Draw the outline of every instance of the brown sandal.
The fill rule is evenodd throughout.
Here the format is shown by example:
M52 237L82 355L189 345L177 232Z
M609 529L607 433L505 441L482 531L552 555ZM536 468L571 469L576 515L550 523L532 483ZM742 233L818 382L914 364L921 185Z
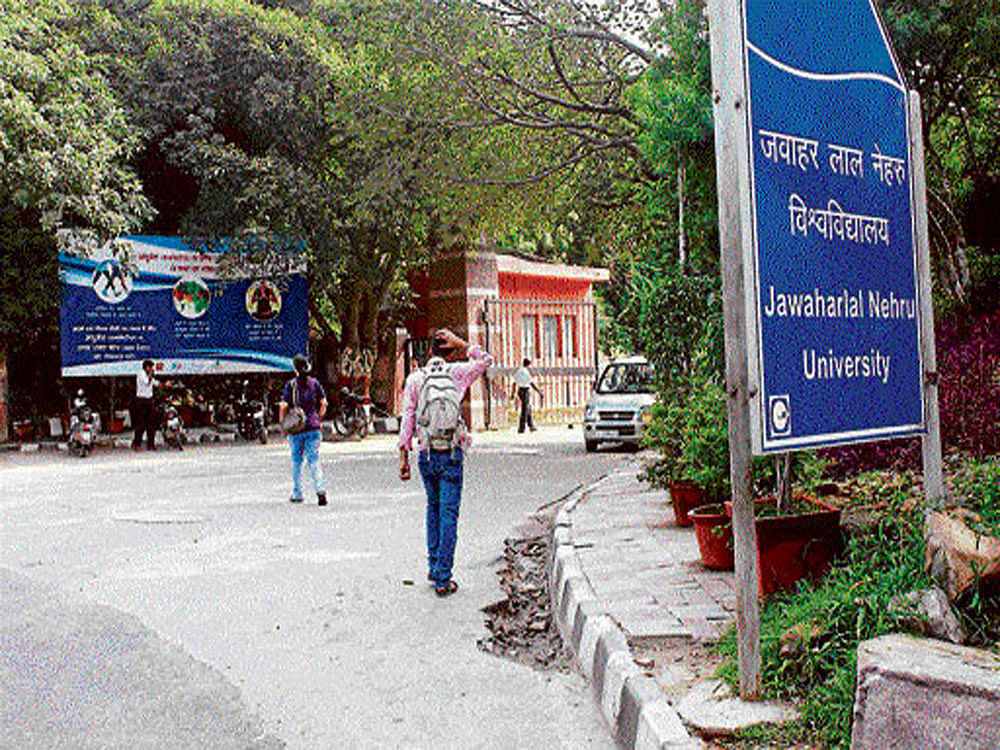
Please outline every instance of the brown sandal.
M458 590L458 585L453 579L446 584L436 587L435 592L438 597L444 597L449 596Z

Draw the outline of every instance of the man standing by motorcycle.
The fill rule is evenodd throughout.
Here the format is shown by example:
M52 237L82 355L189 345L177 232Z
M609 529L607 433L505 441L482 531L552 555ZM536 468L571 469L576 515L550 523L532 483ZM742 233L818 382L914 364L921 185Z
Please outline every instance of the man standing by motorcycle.
M268 438L266 420L266 408L263 401L250 398L250 381L245 379L242 383L240 398L235 402L235 415L238 435L246 440L258 440L263 444L267 442Z
M137 374L135 400L133 410L132 419L135 432L131 448L136 451L141 449L144 432L145 433L147 450L151 451L155 450L155 443L156 421L154 401L154 387L159 386L161 382L154 377L154 360L147 359L142 362L142 370Z

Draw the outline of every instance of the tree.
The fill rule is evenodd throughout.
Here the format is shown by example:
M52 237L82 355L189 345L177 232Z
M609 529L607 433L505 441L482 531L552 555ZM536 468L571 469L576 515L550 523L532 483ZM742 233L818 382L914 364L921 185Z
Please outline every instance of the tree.
M309 13L263 8L258 3L218 2L175 2L136 10L134 5L118 9L115 27L104 25L89 35L89 43L115 61L115 85L143 127L147 147L140 163L146 176L173 175L173 180L157 180L153 201L168 206L176 224L157 227L205 242L228 238L233 265L259 272L280 272L285 249L304 245L310 257L312 319L320 329L371 362L377 346L377 318L404 289L407 270L421 259L439 227L466 213L466 203L441 188L453 158L467 154L453 143L457 132L442 122L442 112L456 112L444 71L413 57L401 41L411 33L399 14L419 9L419 5L376 2L316 4ZM176 201L177 177L190 198Z
M8 347L12 339L37 328L39 315L50 314L56 304L54 236L70 239L91 231L97 237L110 237L133 228L150 210L135 174L126 166L136 141L123 109L104 77L98 61L83 50L69 32L75 17L74 5L56 0L29 3L24 0L4 0L0 5L0 224L6 259L0 270L0 409L0 441L7 440L6 388Z
M940 289L963 302L967 302L970 280L966 249L978 245L982 254L994 257L1000 249L1000 223L993 208L1000 193L1000 81L994 73L1000 64L1000 4L995 0L946 0L937 4L914 0L884 0L884 10L896 48L910 84L916 88L922 99L924 141L928 179L929 220L931 247ZM991 293L992 303L999 300Z

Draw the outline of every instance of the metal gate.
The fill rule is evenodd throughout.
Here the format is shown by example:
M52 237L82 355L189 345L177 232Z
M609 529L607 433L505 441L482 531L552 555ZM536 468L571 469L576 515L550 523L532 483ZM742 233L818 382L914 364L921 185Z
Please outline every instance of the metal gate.
M526 355L532 360L531 370L537 385L544 395L544 403L534 411L539 421L554 423L579 423L597 371L597 345L596 304L588 301L555 302L532 300L503 300L489 299L484 301L486 346L494 358L495 364L491 369L485 406L487 425L503 427L516 421L518 404L512 396L513 384L512 376Z

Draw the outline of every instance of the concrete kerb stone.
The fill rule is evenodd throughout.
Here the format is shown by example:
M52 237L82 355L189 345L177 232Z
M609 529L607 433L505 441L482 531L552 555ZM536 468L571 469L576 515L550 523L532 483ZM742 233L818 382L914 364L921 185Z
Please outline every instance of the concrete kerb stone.
M592 630L598 617L608 615L606 605L598 599L582 601L576 610L575 616L572 622L572 629L567 619L568 639L577 655L581 655L585 635L589 622ZM592 641L596 644L596 635ZM609 623L614 624L608 617ZM589 657L592 661L592 652Z
M610 616L603 611L593 616L586 616L584 609L582 607L579 643L577 651L577 661L588 680L592 682L596 679L594 673L596 658L596 653L599 641L604 634L616 630L617 626ZM594 603L597 607L601 607L600 603Z
M550 595L556 611L561 607L565 593L565 581L571 577L583 577L583 572L579 562L574 553L571 545L565 545L557 548L553 558L552 566L549 572L549 581Z
M595 694L603 708L603 697L605 693L605 683L612 677L610 665L612 656L624 650L628 650L627 643L620 629L616 625L614 628L604 631L598 636L593 658L592 669L592 681ZM610 720L611 728L615 726L613 715Z
M564 585L564 593L562 597L559 612L560 619L563 624L562 631L566 634L571 634L575 618L582 602L589 601L596 601L597 597L586 578L582 576L567 578Z
M702 742L691 737L675 709L664 696L661 689L652 678L643 674L627 678L623 687L622 704L618 719L618 738L634 738L632 746L637 749L656 748L702 748Z
M637 704L631 705L636 721L620 723L624 686L628 679L640 675L639 669L635 664L628 648L624 650L617 650L610 654L606 664L601 692L598 696L604 716L614 731L617 738L624 746L631 747L634 743L634 733L637 726L637 718L641 705ZM625 732L630 729L632 733L626 736Z
M573 545L573 511L581 500L597 489L596 484L566 501L557 513L551 538L553 551L549 571L549 582L553 613L565 641L574 650L577 662L592 686L604 717L619 743L628 748L702 748L701 742L690 736L676 711L653 680L642 673L635 663L625 634L598 600Z

